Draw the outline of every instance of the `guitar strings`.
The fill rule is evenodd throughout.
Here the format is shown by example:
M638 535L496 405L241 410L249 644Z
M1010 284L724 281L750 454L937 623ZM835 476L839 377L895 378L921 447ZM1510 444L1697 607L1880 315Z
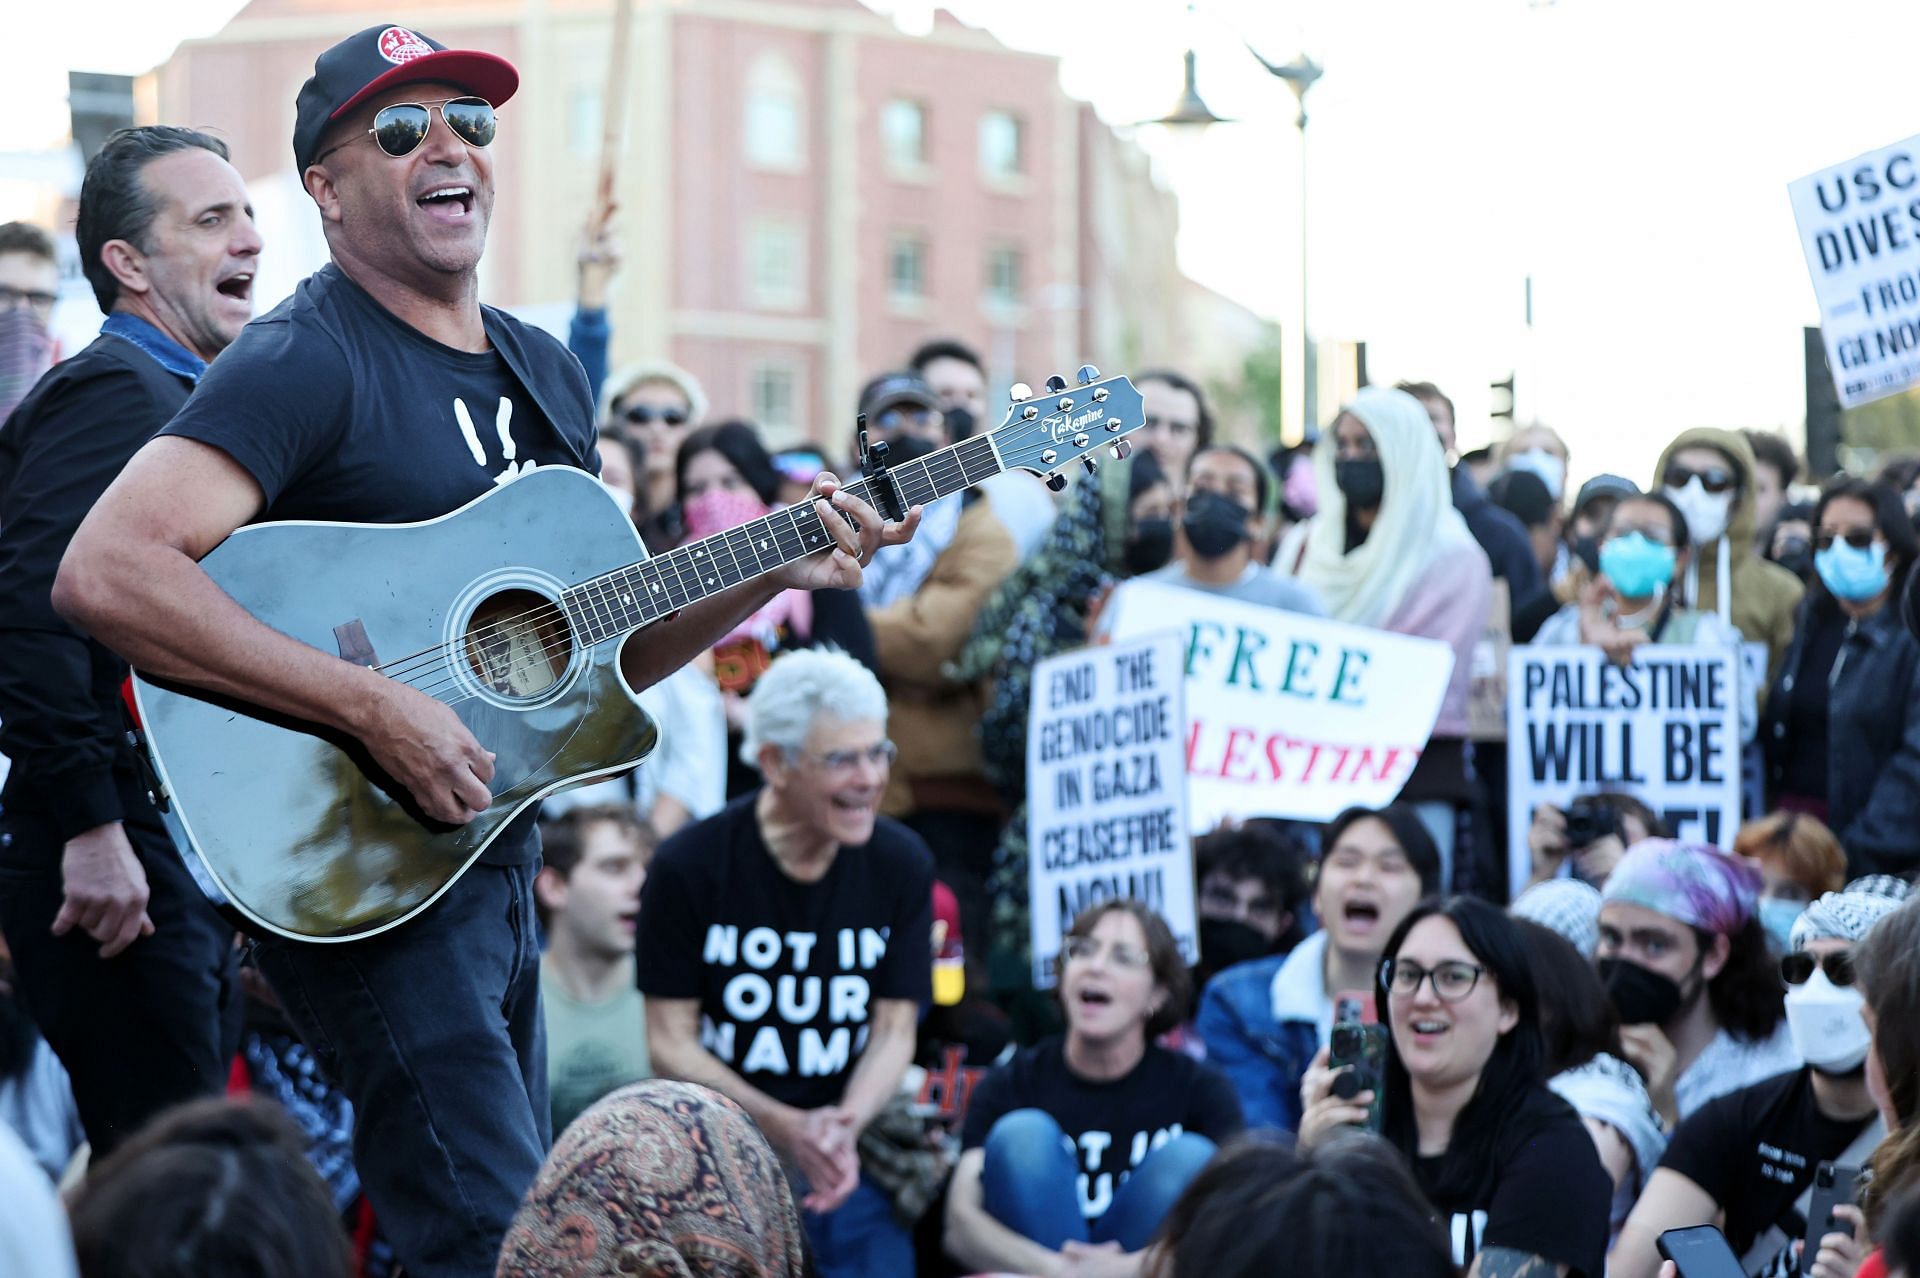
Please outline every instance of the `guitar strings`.
M462 679L455 671L464 659L453 644L442 643L376 667L377 671L450 705L469 699L476 694L467 692L456 698L444 698L443 693L460 686ZM561 603L549 600L517 614L488 623L495 636L511 628L531 628L538 632L557 625L564 631L556 639L541 641L538 659L550 659L557 653L571 649L576 641L570 621ZM969 480L966 459L961 456L961 450L968 441L917 461L922 473L918 478L930 488L929 500L939 499L941 483L957 478L964 484ZM723 540L740 529L725 530L641 563L672 563L678 576L682 568L673 558L690 559L684 552L718 541L723 545L737 572L742 569L739 554ZM797 521L801 512L813 515L817 527L826 528L819 521L818 512L809 505L794 505L773 513L788 515L792 533L798 537L807 530ZM864 499L867 495L867 482L862 478L843 486L841 490ZM936 462L940 471L948 472L935 481ZM765 570L742 577L740 584ZM415 683L415 678L427 678L426 683ZM901 472L902 481L913 478ZM838 547L836 542L822 550ZM803 558L813 551L795 557ZM471 677L480 678L476 671Z

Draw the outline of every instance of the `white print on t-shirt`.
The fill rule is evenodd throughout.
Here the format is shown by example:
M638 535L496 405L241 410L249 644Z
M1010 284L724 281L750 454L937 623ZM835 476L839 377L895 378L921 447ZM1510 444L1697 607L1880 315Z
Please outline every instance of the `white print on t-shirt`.
M829 945L821 948L819 933L778 931L759 926L742 933L737 925L712 924L708 929L703 948L702 963L717 968L748 967L727 979L719 999L727 1020L702 1016L701 1044L723 1063L735 1062L738 1028L772 1018L755 1030L740 1065L741 1073L825 1077L843 1072L867 1042L870 990L868 977L854 973L873 970L886 955L890 928L843 928L829 935ZM798 1031L791 1039L782 1035L782 1028ZM820 1023L834 1027L823 1035Z
M536 468L535 462L531 457L515 466L517 447L511 432L513 408L512 401L504 396L499 399L496 415L495 428L505 466L493 479L494 485L503 485ZM475 463L484 467L489 464L486 450L480 439L471 415L462 398L456 397L453 402L454 415L462 436Z
M1807 1164L1805 1156L1762 1141L1757 1143L1756 1150L1761 1164L1759 1170L1762 1178L1786 1185L1794 1184L1798 1176L1804 1174Z
M1454 1263L1464 1269L1480 1251L1488 1218L1487 1211L1477 1210L1470 1214L1464 1213L1454 1213L1450 1219L1450 1232L1453 1250Z
M1152 1153L1183 1133L1183 1125L1177 1123L1154 1131L1138 1131L1132 1134L1126 1169L1117 1174L1100 1170L1113 1143L1113 1134L1103 1131L1088 1131L1081 1133L1077 1141L1071 1136L1065 1138L1066 1146L1084 1168L1078 1178L1078 1190L1084 1217L1094 1219L1103 1216L1110 1207L1115 1188Z

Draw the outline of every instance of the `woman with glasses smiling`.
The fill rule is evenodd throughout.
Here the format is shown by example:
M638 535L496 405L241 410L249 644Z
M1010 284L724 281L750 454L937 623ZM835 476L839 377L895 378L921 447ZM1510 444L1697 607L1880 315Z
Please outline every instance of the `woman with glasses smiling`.
M953 1258L973 1270L1049 1275L1133 1275L1139 1273L1145 1249L1176 1199L1209 1162L1219 1142L1241 1130L1241 1110L1227 1079L1204 1064L1154 1045L1152 1040L1180 1021L1189 993L1187 968L1168 925L1156 912L1128 899L1091 906L1076 918L1063 944L1058 991L1068 1032L1022 1052L984 1078L972 1094L963 1131L963 1154L950 1182L945 1245Z
M1815 582L1799 611L1793 642L1767 701L1763 739L1774 806L1820 817L1846 850L1849 874L1911 874L1920 862L1912 832L1920 822L1920 648L1890 603L1900 596L1920 545L1900 496L1885 482L1843 478L1825 489L1815 512Z
M1388 942L1376 989L1376 1006L1390 1030L1383 1072L1383 1135L1408 1157L1420 1187L1445 1221L1456 1261L1471 1278L1603 1278L1612 1184L1576 1111L1545 1086L1545 1053L1536 988L1519 926L1498 908L1477 899L1457 896L1424 902L1405 919ZM1299 1132L1302 1143L1313 1143L1344 1126L1365 1124L1373 1094L1365 1090L1347 1099L1334 1094L1336 1072L1320 1064L1302 1085L1307 1107Z

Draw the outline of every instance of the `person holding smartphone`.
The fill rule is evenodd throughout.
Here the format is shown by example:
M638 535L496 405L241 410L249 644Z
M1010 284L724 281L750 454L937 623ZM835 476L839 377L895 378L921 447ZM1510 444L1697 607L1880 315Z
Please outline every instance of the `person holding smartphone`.
M1787 1025L1805 1065L1711 1100L1682 1122L1628 1219L1612 1257L1614 1278L1653 1278L1659 1264L1656 1239L1670 1229L1718 1223L1750 1273L1809 1231L1808 1212L1816 1170L1825 1161L1860 1167L1886 1132L1868 1090L1865 1068L1869 1036L1859 1013L1863 1000L1852 964L1854 950L1903 899L1905 885L1896 880L1865 880L1840 893L1828 893L1807 908L1792 930L1792 952L1779 961L1786 988Z
M972 1093L947 1203L946 1248L967 1270L1049 1275L1138 1275L1146 1247L1176 1199L1211 1160L1218 1143L1241 1131L1241 1110L1228 1081L1206 1064L1153 1045L1153 1039L1178 1022L1187 998L1187 970L1171 931L1159 914L1129 899L1091 906L1076 918L1065 940L1058 990L1068 1032L1020 1053L983 1079Z
M1545 1054L1536 986L1517 923L1492 904L1458 895L1417 905L1389 939L1376 988L1378 1012L1390 1030L1385 1068L1384 1136L1410 1160L1419 1187L1444 1219L1457 1262L1471 1278L1507 1278L1550 1272L1565 1278L1603 1278L1612 1183L1578 1114L1544 1084ZM1312 1144L1364 1119L1370 1093L1340 1099L1323 1055L1303 1084L1302 1144Z

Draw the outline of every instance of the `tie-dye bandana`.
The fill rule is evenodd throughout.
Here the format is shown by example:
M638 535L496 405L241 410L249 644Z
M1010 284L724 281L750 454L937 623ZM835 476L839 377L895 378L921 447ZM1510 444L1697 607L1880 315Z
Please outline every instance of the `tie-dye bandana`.
M1613 870L1603 889L1603 903L1619 902L1640 906L1715 935L1733 935L1755 915L1762 878L1758 871L1742 858L1708 845L1683 843L1667 839L1647 839L1632 846Z

